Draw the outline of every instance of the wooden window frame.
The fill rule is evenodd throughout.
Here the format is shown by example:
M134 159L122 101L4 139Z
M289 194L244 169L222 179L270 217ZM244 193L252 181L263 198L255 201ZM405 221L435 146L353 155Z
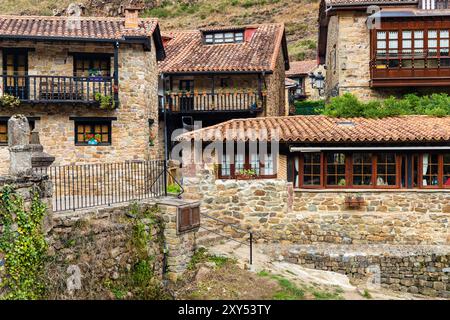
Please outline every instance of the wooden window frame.
M93 68L93 65L96 60L106 62L107 64L108 75L103 75L100 77L108 78L112 77L113 73L111 69L111 54L95 53L74 53L73 56L73 73L74 77L81 78L86 77L84 76L79 76L77 75L78 65L80 62L80 60L88 60L89 62L89 69ZM83 65L83 69L84 71L84 67Z
M217 164L218 171L217 173L218 179L236 179L236 169L235 165L236 161L236 150L237 152L236 145L234 149L234 153L230 159L230 175L222 175L222 159L223 155L219 155L218 160L218 166ZM253 178L256 179L277 179L277 171L278 155L276 156L272 154L273 168L274 174L270 175L261 175L262 170L264 169L265 165L261 159L261 156L259 159L259 166L260 174ZM244 170L251 170L250 153L247 145L245 149L244 160ZM224 148L224 152L227 150Z
M112 120L75 120L74 123L74 127L75 145L78 146L88 146L92 147L101 146L111 146L112 144ZM92 145L87 142L79 142L78 139L78 126L81 125L91 125L89 126L94 127L97 125L103 126L106 125L108 126L108 141L110 142L101 142L95 145Z
M323 166L324 174L323 180L326 188L334 188L341 189L348 188L349 182L349 178L348 165L349 167L348 158L348 154L344 152L341 152L337 151L335 152L328 152L324 153L323 157L324 159L324 168ZM345 158L344 163L344 170L345 170L344 174L345 180L346 182L344 186L334 185L329 185L327 181L328 181L328 175L329 177L328 170L328 161L327 156L330 154L343 154ZM339 176L336 174L334 174L334 176Z
M419 169L420 169L418 173L419 184L419 188L424 189L445 189L449 187L444 187L443 182L443 153L433 152L422 152L419 156ZM423 183L423 158L424 154L435 155L439 156L438 157L438 164L437 162L438 172L437 171L438 184L436 185L428 185L424 186Z
M304 178L303 168L304 162L304 153L297 154L294 158L294 162L292 166L292 177L295 177L295 161L299 160L299 170L298 174L299 180L299 185L294 186L297 188L310 189L386 189L399 189L401 180L401 154L393 152L349 152L332 151L328 152L320 152L321 156L321 161L320 185L304 185ZM378 177L377 170L377 156L381 153L395 153L396 173L396 185L378 186L376 183ZM327 161L326 156L331 153L343 153L345 156L345 168L346 186L327 185ZM371 185L353 185L353 153L371 153Z
M445 189L450 189L450 185L445 185L444 176L444 156L445 154L449 154L450 156L450 151L447 153L445 153L445 152L441 154L441 164L440 168L442 169L440 175L442 179L442 188ZM448 165L450 166L450 161Z

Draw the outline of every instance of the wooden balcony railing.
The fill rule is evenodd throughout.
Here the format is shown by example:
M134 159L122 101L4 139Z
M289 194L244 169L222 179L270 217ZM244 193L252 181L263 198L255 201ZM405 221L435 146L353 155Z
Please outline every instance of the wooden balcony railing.
M96 103L95 95L99 93L104 96L114 96L113 77L79 77L57 76L46 76L30 75L22 76L2 75L1 90L1 94L6 94L14 96L25 102L40 103Z
M266 104L266 95L265 91L260 94L257 92L243 92L215 93L208 92L182 93L171 93L165 95L165 107L169 112L180 113L213 112L232 112L255 111L259 111L265 108Z
M371 86L376 87L403 86L431 86L435 85L444 86L450 85L450 58L447 47L444 56L435 50L405 51L387 55L379 55L370 62L371 78Z

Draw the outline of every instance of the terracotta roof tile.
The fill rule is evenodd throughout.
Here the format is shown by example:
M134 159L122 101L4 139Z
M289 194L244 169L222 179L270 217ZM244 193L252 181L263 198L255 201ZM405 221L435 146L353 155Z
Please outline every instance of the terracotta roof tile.
M288 77L298 75L304 75L309 73L315 69L318 65L316 60L306 60L304 61L296 61L290 62L290 69L286 72L286 76Z
M17 37L39 37L72 38L80 38L86 40L92 39L121 40L127 37L151 37L158 25L158 19L140 19L138 29L125 29L125 18L86 17L77 18L77 20L72 20L75 18L65 17L35 16L24 16L0 15L0 37L10 36Z
M379 119L351 118L335 118L317 115L319 116L298 116L243 119L235 119L213 126L186 133L178 137L178 140L202 139L206 141L239 140L254 140L258 137L264 137L266 133L268 138L288 142L319 143L380 143L395 142L399 143L410 142L418 143L441 142L448 144L450 140L450 116L440 118L427 116L404 116Z
M284 24L265 24L263 25L258 25L234 27L216 27L200 30L182 31L163 33L163 38L166 39L165 43L166 59L159 64L161 72L169 73L186 72L197 72L206 71L211 72L226 71L273 71L278 53L282 45L282 40L284 32ZM251 39L242 43L220 44L203 44L202 32L206 31L227 30L237 30L247 28L257 28Z

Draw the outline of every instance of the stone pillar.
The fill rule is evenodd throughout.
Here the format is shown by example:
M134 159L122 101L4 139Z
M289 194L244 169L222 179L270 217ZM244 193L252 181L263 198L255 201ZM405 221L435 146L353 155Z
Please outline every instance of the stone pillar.
M9 174L15 176L23 176L31 173L32 165L31 159L32 157L32 149L29 142L30 136L30 129L28 121L26 117L22 115L13 115L8 122L8 143L10 155L10 163Z
M183 232L181 234L177 232L177 216L179 207L196 204L198 202L192 201L186 201L173 198L166 198L158 202L158 206L160 210L165 223L165 228L164 232L167 248L167 276L170 281L176 282L182 274L186 271L189 264L196 249L196 241L195 230Z

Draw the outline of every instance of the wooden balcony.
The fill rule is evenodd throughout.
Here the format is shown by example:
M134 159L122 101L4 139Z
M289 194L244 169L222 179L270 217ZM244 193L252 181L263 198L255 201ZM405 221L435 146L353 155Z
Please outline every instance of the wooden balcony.
M192 113L203 113L226 112L255 112L262 111L266 105L266 95L265 91L260 94L256 91L242 91L238 92L217 93L205 92L196 92L192 93L188 92L180 93L174 93L166 94L164 101L166 110L173 113L183 113L187 114Z
M23 102L32 103L74 103L93 104L98 103L95 98L98 93L104 96L116 96L117 101L117 92L114 88L112 77L78 77L56 76L49 76L27 75L23 76L13 75L2 75L2 85L0 93L14 96L18 98Z
M420 52L399 52L398 54L386 56L378 56L370 62L371 80L371 87L407 87L411 86L415 87L432 86L450 86L450 56L439 56L437 52L429 52L425 49Z

